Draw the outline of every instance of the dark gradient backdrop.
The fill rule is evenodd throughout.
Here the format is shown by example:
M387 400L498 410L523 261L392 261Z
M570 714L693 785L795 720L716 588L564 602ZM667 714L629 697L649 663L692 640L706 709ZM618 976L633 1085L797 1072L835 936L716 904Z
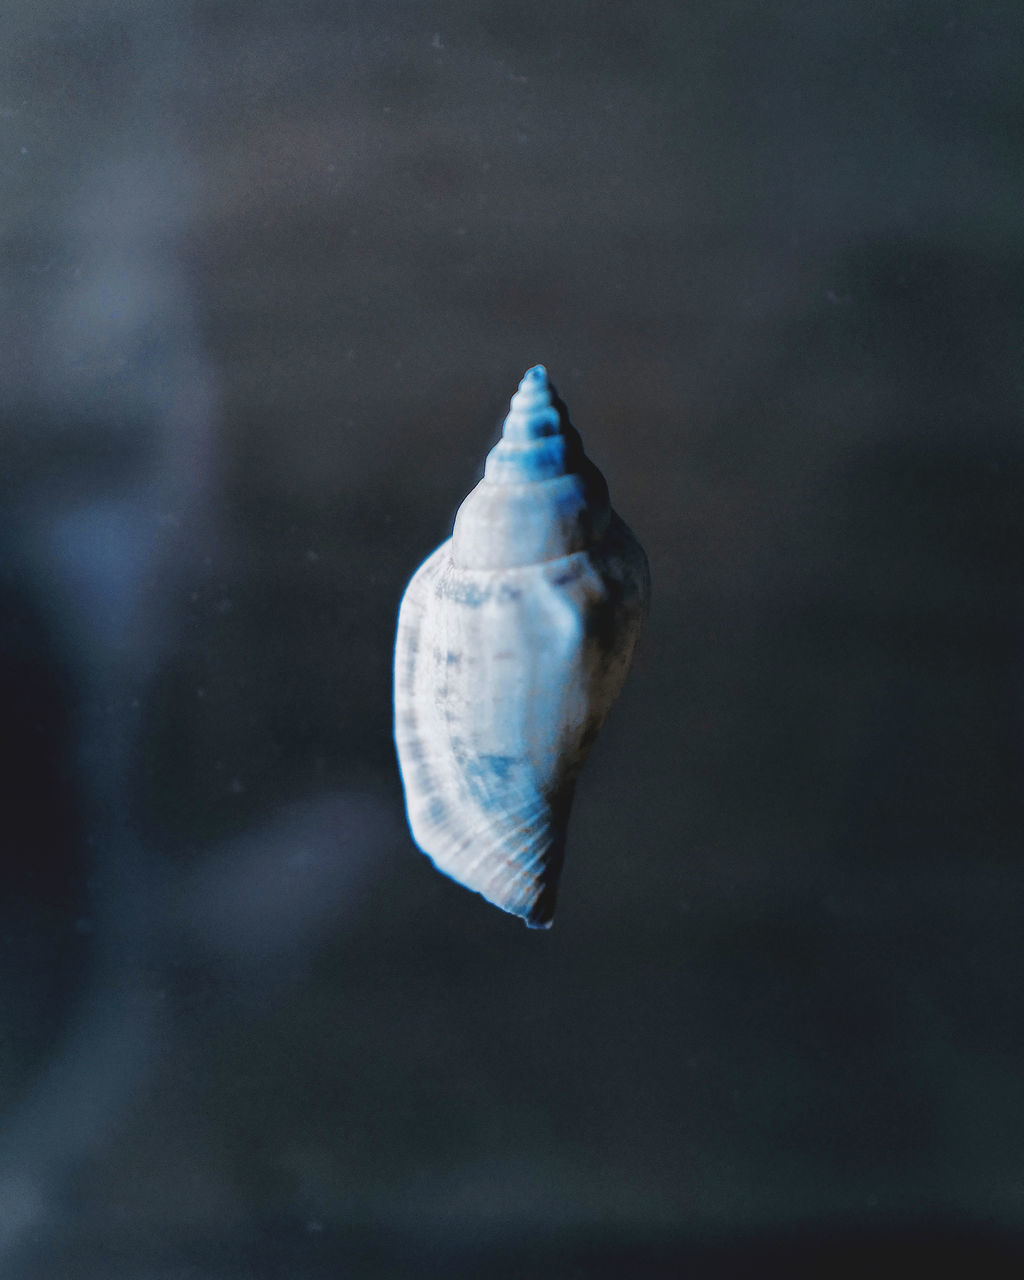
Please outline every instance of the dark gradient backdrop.
M537 2L10 0L0 17L0 834L0 1275L9 1280L325 1280L337 1277L640 1277L835 1274L844 1260L879 1275L945 1258L973 1275L1021 1274L1024 1218L1024 511L1023 14L1019 0ZM623 514L649 548L656 596L639 663L581 782L556 928L540 937L439 877L407 837L389 730L394 614L408 575L449 530L524 368L546 362Z

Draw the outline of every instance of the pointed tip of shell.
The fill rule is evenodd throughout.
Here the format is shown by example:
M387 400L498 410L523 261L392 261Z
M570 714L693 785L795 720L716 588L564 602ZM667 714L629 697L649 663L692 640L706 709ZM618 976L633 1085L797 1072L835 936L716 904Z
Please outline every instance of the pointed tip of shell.
M453 562L461 568L497 569L536 564L565 557L595 543L606 529L610 511L605 480L585 455L580 437L570 422L566 406L558 396L542 364L527 371L511 401L499 441L487 456L483 480L467 497L457 513L453 535Z
M502 433L505 440L530 441L565 433L568 423L566 411L544 365L537 365L526 371L510 401L509 410L502 427Z

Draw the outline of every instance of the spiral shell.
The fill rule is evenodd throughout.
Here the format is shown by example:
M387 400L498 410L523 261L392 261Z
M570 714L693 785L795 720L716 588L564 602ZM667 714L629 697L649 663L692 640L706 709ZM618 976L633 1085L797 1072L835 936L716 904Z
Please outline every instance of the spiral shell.
M579 770L627 675L647 605L649 580L646 556L633 535L611 508L604 478L588 458L542 365L528 370L510 404L501 439L487 457L484 477L461 504L451 536L420 566L408 586L399 613L395 655L395 738L410 827L416 842L443 873L534 927L548 927L553 917L573 791Z

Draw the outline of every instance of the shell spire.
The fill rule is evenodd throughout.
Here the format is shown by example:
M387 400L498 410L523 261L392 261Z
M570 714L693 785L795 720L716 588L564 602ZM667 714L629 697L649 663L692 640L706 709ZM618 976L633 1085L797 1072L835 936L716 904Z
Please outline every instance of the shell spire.
M527 371L511 401L502 429L502 438L489 453L485 467L485 476L494 483L517 483L545 480L577 470L583 458L582 444L578 434L570 424L567 411L550 381L544 365L537 365Z
M570 555L596 543L606 531L611 514L607 486L602 475L584 453L582 442L542 365L536 365L524 375L503 424L502 437L487 456L483 479L464 501L455 519L452 554L454 562L464 568L494 569L541 563Z
M500 439L487 457L483 476L457 512L453 534L419 567L402 598L395 649L395 737L410 827L417 844L443 873L534 927L547 927L553 918L576 777L629 669L647 604L649 582L646 558L636 539L611 508L604 478L588 458L543 365L528 369L511 401Z

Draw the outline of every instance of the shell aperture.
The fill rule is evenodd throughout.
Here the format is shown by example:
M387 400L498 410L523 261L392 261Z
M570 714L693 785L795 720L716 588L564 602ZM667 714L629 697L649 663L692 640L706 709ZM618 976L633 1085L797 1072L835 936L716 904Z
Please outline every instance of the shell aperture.
M564 853L567 826L577 774L628 673L649 597L648 560L632 533L612 510L604 478L589 459L543 366L528 370L512 400L501 438L486 460L484 477L461 504L451 536L420 566L407 587L399 612L394 671L395 738L411 835L440 871L536 928L552 922Z

